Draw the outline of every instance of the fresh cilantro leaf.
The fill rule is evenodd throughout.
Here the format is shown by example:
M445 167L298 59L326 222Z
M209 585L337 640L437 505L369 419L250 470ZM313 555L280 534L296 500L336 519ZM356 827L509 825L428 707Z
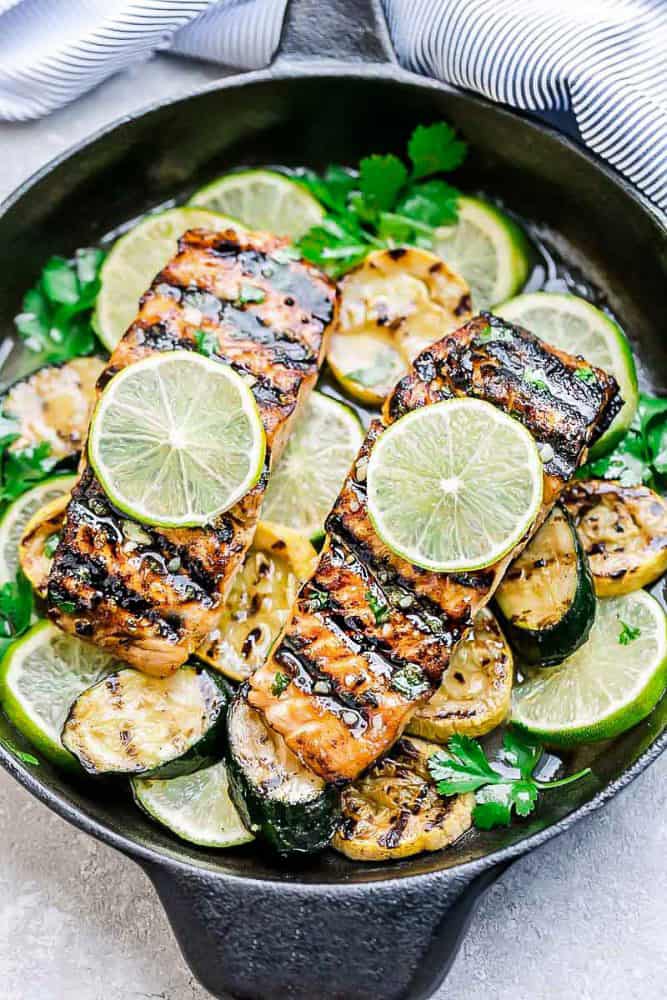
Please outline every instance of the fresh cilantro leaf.
M11 501L48 475L58 462L58 458L50 454L50 446L47 441L15 451L6 450L2 462L0 490L0 501Z
M389 606L382 602L369 590L365 592L365 597L374 616L375 622L377 626L383 625L389 618L390 612Z
M24 763L36 766L40 766L40 762L34 755L17 749L9 740L0 739L0 743L3 745L20 760Z
M274 678L271 689L272 693L275 697L279 697L286 689L289 685L291 680L289 676L281 671L277 671L274 675Z
M215 333L201 329L194 331L194 335L197 347L197 351L207 357L214 356L218 348L218 339Z
M385 155L372 155L361 160L360 167L360 188L365 204L371 209L378 212L390 210L396 203L399 193L407 181L408 171L400 159L392 154Z
M330 217L325 218L320 225L311 228L298 243L299 249L304 258L320 266L333 278L339 277L362 261L371 248L366 235L361 232L354 219L346 216L344 222Z
M408 144L408 154L413 166L413 177L419 178L441 172L448 172L459 166L465 158L467 151L466 143L456 138L455 130L444 121L427 126L418 126L413 132Z
M0 413L0 449L5 447L20 436L20 429L18 421L12 417L8 417Z
M458 217L458 203L459 191L444 181L435 179L418 184L413 184L406 192L396 205L395 212L399 214L432 227L455 224Z
M629 645L631 642L636 640L641 634L641 628L636 626L632 626L620 620L621 628L618 639L619 644L624 645Z
M588 384L597 382L597 377L592 368L587 366L582 368L577 369L574 374L575 378L583 382Z
M21 635L30 627L34 604L33 591L30 583L19 568L14 580L3 584L0 588L0 655L2 655L15 639Z
M549 387L543 376L543 372L539 370L526 369L523 374L523 381L532 386L540 391L549 391Z
M55 599L54 602L57 607L65 614L73 614L76 610L76 603L72 601L57 599Z
M41 354L45 362L59 362L92 353L97 343L90 321L90 315L99 290L99 273L105 254L98 249L83 249L77 251L73 260L55 256L48 260L36 285L25 294L21 313L14 318L15 325L28 349Z
M611 453L583 466L577 474L578 478L601 478L618 480L625 486L644 484L659 490L667 486L667 399L647 396L641 393L637 413L628 432Z
M447 749L436 752L428 759L428 768L440 795L446 796L475 791L476 805L472 815L475 825L483 829L509 824L513 810L521 817L533 812L539 791L570 784L589 773L589 768L561 779L550 781L541 781L532 775L543 753L543 747L529 736L512 727L505 732L503 739L504 757L514 773L502 772L491 766L481 745L475 740L462 736L454 736L448 741Z
M323 610L327 608L329 604L329 596L328 592L319 589L311 585L310 584L308 591L308 601L310 610Z
M394 672L391 678L390 685L397 691L410 699L414 699L426 693L429 689L429 684L422 671L416 664L408 664Z
M242 283L238 297L238 302L241 304L252 303L260 303L264 302L266 295L265 291L263 288L246 283Z
M60 533L55 532L47 538L44 544L43 551L47 558L52 558L56 550L60 540Z
M304 171L303 175L298 178L327 209L336 213L345 213L348 205L348 197L359 188L359 173L347 167L336 165L329 165L325 171L324 175L320 177L312 171Z

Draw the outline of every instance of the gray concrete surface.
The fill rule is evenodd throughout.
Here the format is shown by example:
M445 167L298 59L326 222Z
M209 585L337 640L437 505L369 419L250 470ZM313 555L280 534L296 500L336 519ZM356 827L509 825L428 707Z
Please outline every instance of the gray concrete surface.
M464 945L438 1000L663 1000L667 994L667 902L665 898L665 852L667 845L667 759L663 759L606 809L532 855L518 861L482 900ZM180 955L155 894L141 871L131 862L67 825L0 772L0 999L7 1000L204 1000L209 995L194 981ZM218 68L160 58L107 83L69 108L39 123L0 126L0 198L44 161L100 125L163 94L178 93L221 74Z

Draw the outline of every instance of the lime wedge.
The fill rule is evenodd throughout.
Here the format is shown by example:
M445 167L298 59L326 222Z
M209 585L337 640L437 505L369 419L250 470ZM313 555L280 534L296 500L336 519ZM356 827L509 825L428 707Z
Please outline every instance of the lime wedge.
M373 448L367 470L368 511L378 534L394 552L415 564L440 573L478 569L494 563L514 547L534 522L542 502L543 468L534 439L520 423L487 402L468 398L449 400L418 409L402 417L380 436Z
M324 210L320 204L304 187L282 174L269 170L259 169L231 173L218 178L196 192L190 200L190 205L199 206L232 216L251 229L268 231L278 236L284 236L296 240L324 218Z
M636 412L638 400L637 375L630 345L619 326L599 309L575 295L538 292L519 296L504 303L494 310L496 314L527 329L550 345L582 358L616 378L624 401L623 407L611 425L591 450L591 458L596 457L610 450L627 431Z
M105 347L111 352L136 317L139 300L156 276L176 253L178 239L187 229L200 228L219 230L240 227L236 221L213 211L186 206L147 216L115 242L102 267L100 276L101 284L93 320L94 328Z
M663 695L667 684L667 620L660 604L644 590L599 601L595 620L588 641L576 652L557 667L541 670L514 690L512 720L550 745L563 746L610 738L626 730L648 715Z
M138 521L168 527L204 525L239 501L256 483L262 471L265 457L265 434L253 394L247 384L229 366L192 352L177 351L148 357L123 369L110 381L99 400L91 422L88 447L89 459L105 492L117 507Z
M511 219L489 203L477 198L460 197L458 203L458 220L456 225L438 228L433 247L434 253L441 257L451 269L464 277L470 287L474 314L514 295L524 284L529 272L529 245L523 232Z
M346 475L363 439L363 433L358 419L347 407L318 392L313 392L308 399L284 452L272 473L262 508L262 519L282 524L312 539L322 535L325 518L338 494Z
M50 760L67 767L77 767L75 759L62 745L60 735L71 705L82 692L121 665L118 660L98 647L86 643L64 633L51 623L41 621L10 647L0 665L0 701L5 712L13 724Z
M19 565L19 544L25 528L35 513L49 503L69 493L77 480L77 475L63 475L49 478L22 495L9 506L0 520L0 585L14 579Z
M388 336L380 333L346 333L336 332L332 335L326 358L336 379L348 395L368 405L380 406L397 381L407 372L407 363L397 346Z
M245 828L229 795L227 771L224 761L190 774L166 780L133 778L130 782L135 801L150 817L166 827L179 838L196 845L214 848L225 848L248 843L254 839L253 835Z

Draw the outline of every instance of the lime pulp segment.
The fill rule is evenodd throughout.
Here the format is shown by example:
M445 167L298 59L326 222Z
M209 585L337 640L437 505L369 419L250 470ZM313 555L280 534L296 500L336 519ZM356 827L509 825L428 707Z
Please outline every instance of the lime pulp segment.
M380 537L398 555L426 569L442 572L478 569L494 563L516 545L536 519L542 501L543 467L534 439L520 423L487 402L466 398L449 400L413 411L392 424L376 441L368 464L367 477L369 514Z
M178 351L146 358L122 370L108 384L99 401L91 423L88 449L90 461L104 490L115 505L139 521L164 526L192 526L205 524L240 500L257 482L265 461L265 433L250 387L229 366L191 352Z
M664 693L667 682L667 619L659 603L645 591L637 591L625 596L599 599L595 621L588 640L579 650L557 667L541 670L514 690L512 720L551 744L563 746L613 737L634 725L649 713Z
M50 478L23 494L8 507L0 522L0 585L14 579L19 566L18 550L21 537L28 523L35 513L50 502L70 492L78 477L74 475L63 475Z

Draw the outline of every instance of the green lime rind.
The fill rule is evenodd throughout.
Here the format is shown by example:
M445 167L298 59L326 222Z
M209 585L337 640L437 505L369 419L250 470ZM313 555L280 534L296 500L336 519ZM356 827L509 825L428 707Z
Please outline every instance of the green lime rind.
M315 197L301 185L283 174L265 169L257 169L234 172L224 175L202 187L190 198L189 205L209 208L238 218L243 224L254 230L264 230L296 241L309 229L322 221L325 211Z
M241 229L241 223L226 215L194 206L182 206L146 216L114 243L102 266L100 273L100 288L92 321L95 332L106 348L111 352L135 318L139 305L139 300L156 276L176 253L178 238L190 228Z
M19 564L18 549L21 537L26 526L35 513L49 502L70 492L79 477L75 474L65 474L48 478L19 497L9 505L0 520L0 585L14 580Z
M227 769L223 761L194 773L166 780L133 778L130 783L135 802L152 819L186 842L199 846L218 849L238 846L251 842L254 838L244 825L229 795Z
M256 484L265 466L266 436L255 398L246 382L231 367L190 351L176 351L147 357L120 371L109 381L96 406L89 430L88 457L101 486L116 507L137 521L161 527L192 527L206 525L245 496ZM202 398L208 402L206 408L198 404ZM141 435L136 432L137 421L141 426Z
M590 459L597 458L613 449L630 427L637 409L639 394L636 368L630 344L619 325L603 312L585 300L572 294L536 292L518 296L499 305L494 311L499 316L525 327L551 345L575 355L581 355L592 364L603 369L616 378L624 401L623 407L607 430L590 450ZM592 341L586 342L585 336L591 337Z
M422 568L437 572L456 572L480 569L497 562L521 540L536 518L542 502L543 467L535 441L523 425L487 402L470 398L450 399L406 414L384 431L375 443L367 467L368 512L376 532L396 554Z
M284 525L310 538L313 544L322 539L324 531L324 520L335 500L363 440L363 431L358 417L347 406L319 392L312 392L306 403L284 451L271 475L262 509L262 519Z
M479 198L460 196L458 200L458 222L452 226L439 228L433 249L455 271L463 276L470 286L474 312L487 309L516 294L524 285L528 277L532 252L528 239L522 229L507 215L490 203Z
M627 595L599 600L596 620L587 643L557 667L540 671L515 689L513 696L512 721L548 745L564 747L613 738L637 724L650 713L663 696L667 686L667 618L660 604L646 591L637 591Z
M40 621L9 647L0 664L0 702L6 715L16 728L48 759L59 766L80 771L77 761L63 746L60 740L61 731L72 704L82 692L119 666L119 661L99 648L85 643L64 633L51 623Z

